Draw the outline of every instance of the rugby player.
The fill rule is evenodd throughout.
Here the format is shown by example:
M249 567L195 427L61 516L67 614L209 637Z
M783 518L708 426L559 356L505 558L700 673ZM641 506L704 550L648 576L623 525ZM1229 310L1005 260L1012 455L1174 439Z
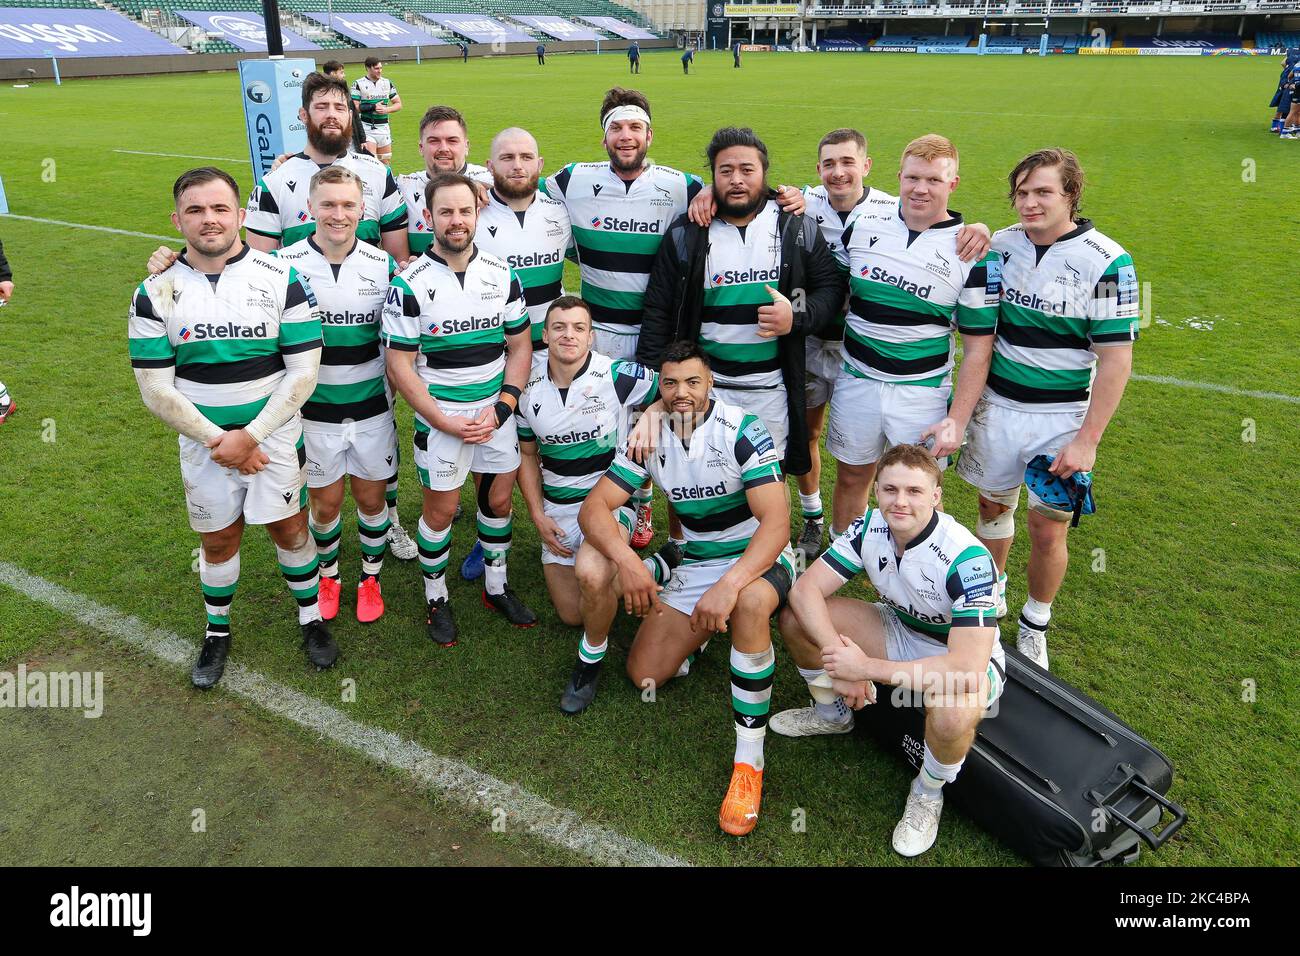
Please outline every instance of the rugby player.
M378 159L386 165L391 165L392 139L388 116L403 109L401 99L392 81L382 76L384 64L380 58L371 55L364 60L365 74L354 81L350 96L357 104L367 139L376 142Z
M308 144L303 153L280 158L249 196L246 235L250 246L269 251L299 242L314 232L314 223L308 204L308 183L318 170L334 164L352 171L360 177L365 195L365 207L357 231L358 238L379 246L400 263L408 259L407 206L389 169L369 155L350 152L352 109L345 82L313 72L304 80L300 115L307 127ZM392 556L404 561L416 558L417 546L401 524L398 512L398 469L395 464L386 488L389 528L386 536ZM176 261L176 253L163 245L148 259L149 273L160 273ZM411 218L422 220L417 211Z
M709 396L713 383L707 356L694 341L671 344L663 356L659 385L668 414L661 418L657 450L642 467L622 451L582 504L578 519L584 538L616 568L626 610L643 618L627 657L627 673L638 688L661 688L677 674L685 660L715 633L729 633L732 705L737 739L731 781L718 818L723 831L743 836L757 825L764 767L763 746L775 667L768 620L783 606L793 578L793 555L788 542L788 508L776 448L762 420ZM614 513L648 476L660 487L679 514L686 542L681 563L663 589L621 535Z
M487 561L483 602L518 627L532 627L537 619L507 585L507 558L511 543L511 493L520 460L514 412L528 379L531 360L530 323L519 280L504 261L475 247L477 191L471 178L450 171L431 178L426 186L423 213L434 243L391 283L383 315L383 339L390 378L415 413L415 460L423 494L423 512L418 531L421 569L424 575L428 634L438 645L453 646L458 640L445 579L453 522L460 489L469 473L478 476L478 531Z
M542 562L547 588L561 621L584 628L576 667L560 701L561 710L572 715L584 710L594 699L609 632L618 606L618 569L590 544L584 541L577 514L584 498L609 468L628 426L630 411L656 399L658 375L632 362L611 359L592 351L593 331L590 310L580 298L563 295L550 304L543 327L547 351L533 365L532 374L516 411L521 453L520 488L543 545ZM645 561L657 583L664 584L681 557L671 544ZM615 514L624 541L631 535L633 509L620 505Z
M249 196L246 230L248 245L265 252L297 242L314 233L314 224L307 206L307 184L318 169L336 163L355 172L363 182L367 204L357 231L360 239L381 247L400 262L408 256L406 235L407 209L390 169L369 154L351 152L351 111L348 91L344 82L313 72L303 82L300 116L307 128L307 147L264 175Z
M519 277L532 323L531 335L534 360L543 357L546 347L542 326L551 301L563 295L563 270L565 257L575 258L570 220L565 205L539 191L539 180L544 161L535 138L527 130L513 127L500 131L492 141L487 167L492 179L487 205L480 210L476 241L479 247L506 261Z
M1138 282L1130 254L1078 214L1085 179L1076 155L1067 150L1051 147L1028 155L1011 171L1009 195L1020 222L993 235L993 251L1000 257L1001 298L987 382L969 420L968 443L959 460L956 473L979 490L979 519L975 531L998 563L1001 613L1006 614L1005 570L1015 531L1013 518L1028 462L1039 455L1054 456L1050 471L1062 479L1092 471L1101 439L1122 398L1132 367L1132 355L1139 328ZM1027 573L1027 597L1018 621L1017 649L1047 669L1046 636L1053 602L1064 580L1068 564L1067 537L1072 514L1049 507L1030 490L1027 522L1031 542ZM955 401L951 416L955 429L966 424Z
M940 511L942 472L932 455L919 445L897 444L882 455L876 475L877 508L866 510L799 579L779 620L780 634L813 695L814 707L783 711L771 718L772 731L787 736L849 733L854 722L851 710L875 702L874 681L922 694L926 709L923 766L909 789L903 816L893 832L892 845L899 854L911 857L927 851L936 839L943 801L942 786L957 779L979 722L1003 691L1006 659L998 639L993 561L986 548L951 516ZM864 571L881 599L875 604L832 594Z
M341 531L340 511L347 477L356 506L361 563L356 594L356 620L371 623L385 613L379 577L390 523L385 495L386 485L397 462L396 430L379 340L383 306L396 264L388 254L356 239L356 230L364 204L361 180L351 171L335 164L318 171L309 182L309 209L316 223L315 234L277 253L308 280L319 302L324 346L316 388L302 409L309 503L309 525L320 556L320 608L323 619L332 620L338 613L340 598L339 554Z
M419 125L418 149L426 168L399 176L397 182L405 203L411 211L408 227L408 239L411 255L418 255L428 248L432 240L424 217L420 214L425 198L425 188L430 178L441 172L457 172L482 185L478 192L481 206L486 197L486 188L493 184L492 174L485 167L466 162L470 147L467 135L467 125L461 113L450 106L436 105L425 110Z
M541 188L547 195L564 203L569 213L580 270L581 296L591 307L596 329L595 350L613 359L632 359L636 355L641 316L648 279L659 244L673 220L683 213L703 187L699 177L646 161L654 137L648 100L638 91L615 87L606 92L599 113L607 162L571 163L543 181ZM653 538L649 486L636 492L637 523L632 546L642 548ZM803 212L802 194L783 186L779 204L789 213Z
M903 152L899 172L900 196L897 205L872 205L843 234L840 257L849 269L850 293L841 364L830 401L827 448L838 463L833 502L832 536L866 510L877 460L889 446L920 441L929 427L947 417L955 353L954 328L961 332L964 352L962 379L977 382L989 360L997 311L996 257L986 254L978 263L963 262L958 255L958 235L963 219L947 205L959 182L957 149L946 139L933 133L910 142ZM934 454L941 459L961 444L961 431L944 432ZM974 404L979 388L969 383L954 400Z
M487 204L480 209L476 240L479 247L506 261L520 279L532 325L531 333L534 364L544 359L546 344L542 333L544 321L550 302L563 294L563 269L566 256L573 258L572 234L565 206L541 193L538 187L543 162L535 138L523 128L508 128L493 138L488 165L493 181ZM461 573L466 580L475 580L483 574L483 551L477 542L462 564Z
M540 188L550 197L564 203L569 214L580 271L581 297L590 305L595 325L595 350L613 359L635 359L642 308L651 266L666 228L686 207L702 185L698 177L646 161L653 134L648 99L638 91L615 87L606 92L599 111L607 162L570 163L545 180ZM649 485L633 494L637 518L632 547L645 547L653 537L651 494Z
M865 211L896 212L898 198L864 183L872 167L866 136L856 129L844 128L829 131L818 144L817 171L822 184L803 188L808 217L816 219L828 247L840 261L843 234ZM805 417L810 471L796 476L804 525L795 547L803 553L805 567L820 554L826 529L820 483L821 469L820 441L827 409L843 361L842 350L845 309L841 306L833 323L820 334L806 337ZM988 252L990 233L984 223L964 224L958 230L958 256L965 262L975 261ZM717 207L711 190L702 191L692 204L689 215L698 225L709 226ZM855 517L851 512L842 519L844 526ZM847 262L839 262L839 266L847 275Z
M657 368L666 346L673 341L698 341L711 366L716 399L761 418L772 438L784 472L801 474L809 468L804 424L804 336L819 331L833 321L844 301L847 284L813 219L781 211L766 181L770 160L765 144L748 128L727 127L716 131L707 148L717 212L707 229L700 229L684 213L672 223L657 255L647 291L637 354L641 363Z
M172 221L187 243L177 262L160 275L149 275L136 290L129 314L129 355L146 408L179 434L181 471L190 525L201 537L199 573L208 618L202 649L190 676L195 687L210 688L221 678L231 642L230 611L240 572L240 544L245 524L266 525L284 577L298 605L298 620L307 657L318 669L333 666L339 651L318 610L318 551L307 529L303 436L298 410L315 389L322 347L320 322L310 285L290 265L246 246L238 237L245 215L234 178L218 168L203 167L183 173L175 182Z

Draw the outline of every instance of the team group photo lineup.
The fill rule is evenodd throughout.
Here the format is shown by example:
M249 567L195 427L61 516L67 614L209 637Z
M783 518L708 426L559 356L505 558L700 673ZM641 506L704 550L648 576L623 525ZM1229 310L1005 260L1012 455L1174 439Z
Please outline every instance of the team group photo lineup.
M478 603L511 628L534 628L546 603L564 626L539 628L535 640L573 644L572 669L545 687L564 719L681 681L708 647L728 657L735 749L729 784L718 792L720 830L741 837L759 825L768 732L787 737L842 735L899 689L924 697L923 742L895 829L879 837L905 858L926 853L938 838L945 786L957 781L982 721L996 722L1012 647L1021 666L1050 671L1052 603L1066 583L1070 529L1095 510L1091 484L1106 429L1121 408L1140 325L1139 279L1122 239L1081 213L1086 170L1069 143L1047 143L1006 169L970 173L1002 180L1007 204L971 222L960 213L960 146L923 118L900 156L871 154L869 110L845 110L835 129L796 115L811 182L775 183L762 129L727 125L724 108L696 171L651 162L657 140L674 137L639 90L614 86L590 106L590 154L554 159L544 112L520 111L519 125L483 130L450 102L427 105L401 95L374 56L351 83L337 61L302 79L303 151L279 157L247 195L223 166L197 165L174 180L171 224L181 237L138 264L144 278L129 297L129 355L143 405L178 435L180 487L198 553L204 624L191 678L195 688L216 687L237 642L244 526L264 525L291 596L307 661L331 669L399 589L422 589L429 667L445 667L481 638L462 627L465 604ZM806 684L809 706L771 712L773 678L783 652ZM968 528L945 511L943 490L957 479L978 493L978 519ZM611 631L623 615L637 619L623 663L605 667ZM403 173L391 166L393 142L415 138L424 167ZM398 477L416 474L422 500L398 513ZM545 589L512 587L512 570L540 563ZM516 518L535 526L541 549L511 547ZM459 569L449 560L453 537L476 542ZM1009 560L1017 532L1029 543L1027 564ZM394 560L418 564L421 581L389 571ZM837 593L856 579L875 601ZM783 749L772 770L799 759L798 744ZM354 507L357 536L342 534L342 515ZM654 527L654 499L665 505L667 529ZM413 412L413 431L397 424L401 402ZM580 283L565 285L565 261L576 262ZM247 549L268 548L254 528Z

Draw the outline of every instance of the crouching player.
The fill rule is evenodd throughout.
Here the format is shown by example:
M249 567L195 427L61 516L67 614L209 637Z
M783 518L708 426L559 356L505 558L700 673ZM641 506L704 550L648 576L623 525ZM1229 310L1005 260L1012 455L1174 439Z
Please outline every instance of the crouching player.
M354 172L334 164L315 173L309 183L308 207L315 222L314 235L279 251L278 256L307 278L319 301L324 346L316 388L302 408L310 514L309 523L320 556L320 609L323 620L334 620L340 606L340 512L347 475L357 510L361 568L356 595L356 617L361 622L374 622L385 612L379 580L390 524L385 496L387 482L398 460L394 416L386 386L385 363L379 341L384 303L396 263L387 253L357 239L357 227L364 208L363 183Z
M584 627L576 667L560 701L562 712L578 714L593 701L609 633L618 607L618 568L583 538L577 517L583 501L611 465L629 427L629 411L657 398L657 374L633 362L616 360L592 351L594 336L592 315L586 303L576 296L562 296L553 301L546 313L542 343L544 360L534 362L530 379L516 411L521 454L520 488L543 544L542 566L551 600L564 624ZM680 557L672 543L643 562L658 585L666 582ZM622 542L628 541L636 515L626 500L613 510Z
M998 639L995 596L996 573L990 554L977 538L949 515L940 511L942 471L923 446L904 444L889 449L880 459L876 482L877 508L866 511L799 579L779 620L780 632L812 694L814 707L779 712L771 721L772 730L786 736L846 733L853 728L852 708L874 702L873 680L924 694L926 712L923 766L908 794L904 814L893 834L893 849L908 857L928 851L936 839L942 805L942 786L956 779L983 715L1002 692L1005 672L1004 655ZM864 570L880 597L876 604L831 595Z
M730 633L731 692L737 741L732 778L718 818L724 832L742 836L755 828L761 800L764 740L775 666L768 621L784 605L793 577L793 554L788 541L789 514L783 478L773 440L762 420L709 396L714 381L706 357L695 342L679 342L668 347L661 361L659 388L668 414L660 418L656 450L641 467L622 452L583 503L578 519L586 540L616 567L626 609L644 618L627 657L627 674L638 687L663 687L713 633ZM665 493L681 519L685 540L681 565L662 589L619 531L613 513L649 476Z

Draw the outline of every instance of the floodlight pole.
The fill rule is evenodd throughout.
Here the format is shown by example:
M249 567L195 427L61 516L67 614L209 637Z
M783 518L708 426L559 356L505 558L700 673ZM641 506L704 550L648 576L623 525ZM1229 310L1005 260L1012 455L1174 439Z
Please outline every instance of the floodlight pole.
M283 41L281 31L278 6L278 0L262 0L264 20L266 31L268 59L283 59Z

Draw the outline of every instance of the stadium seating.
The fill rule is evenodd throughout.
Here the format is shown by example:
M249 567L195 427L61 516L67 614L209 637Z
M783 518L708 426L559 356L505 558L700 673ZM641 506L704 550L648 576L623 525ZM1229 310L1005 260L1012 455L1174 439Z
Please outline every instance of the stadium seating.
M98 5L90 0L0 0L0 7L36 8L53 9L99 9Z
M1262 49L1285 48L1300 48L1300 32L1267 32L1261 31L1256 36L1255 42L1257 47Z

